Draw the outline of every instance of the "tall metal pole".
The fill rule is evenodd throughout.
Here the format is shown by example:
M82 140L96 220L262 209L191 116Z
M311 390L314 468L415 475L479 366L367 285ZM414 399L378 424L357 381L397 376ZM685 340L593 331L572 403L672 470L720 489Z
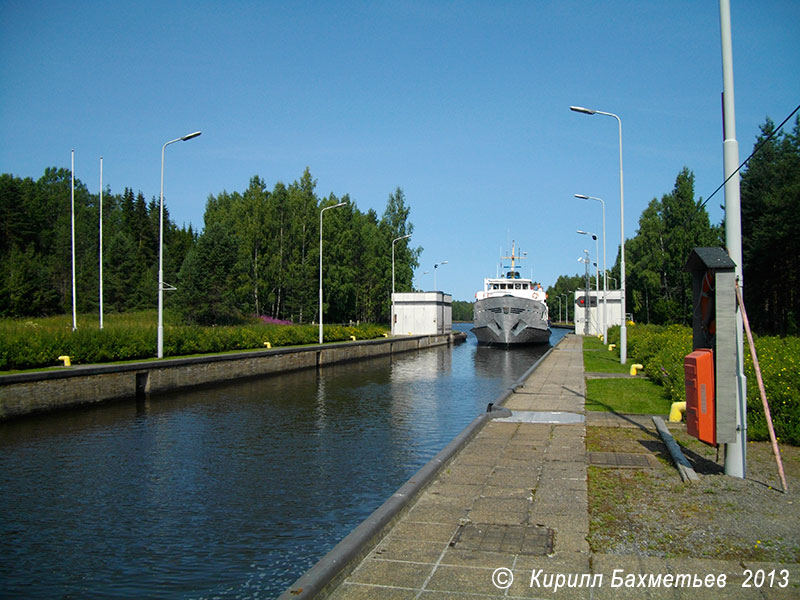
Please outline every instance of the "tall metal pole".
M326 210L343 206L346 202L340 202L338 204L322 208L320 212L319 239L319 337L319 344L323 344L323 286L322 251L322 244L323 240L322 231L323 215Z
M739 175L731 176L738 168L739 162L738 142L736 136L730 5L729 0L720 0L720 15L723 80L723 101L724 139L723 146L725 187L725 221L726 243L729 255L735 264L735 274L739 281L739 286L743 289L740 188ZM736 324L736 371L738 380L736 406L737 441L725 445L725 474L744 479L746 471L746 379L744 373L744 363L743 320L740 308L736 306Z
M164 160L166 147L171 144L180 141L186 141L201 135L202 131L197 131L169 141L162 146L161 161L160 204L159 233L159 261L158 284L158 318L157 341L157 358L163 358L163 340L164 336L163 321L163 294L165 287L163 275L163 235L164 195Z
M74 184L74 148L71 152L71 253L72 257L71 261L72 287L72 307L73 325L72 329L74 332L77 328L76 295L76 274L75 241L75 229Z
M408 234L403 236L393 239L392 244L392 283L391 306L391 326L390 324L391 335L394 335L395 331L395 310L394 306L395 282L395 243L400 240L410 238L412 234Z
M601 202L602 214L602 226L603 248L603 269L604 273L603 290L603 304L602 319L603 343L607 344L608 317L607 310L607 284L608 280L606 256L606 229L605 206L604 200L600 198L581 194L574 194L575 198L595 200Z
M619 116L613 113L605 112L571 105L570 109L576 112L592 115L597 114L613 117L618 120L619 142L619 166L620 194L621 260L620 286L621 296L621 301L622 321L620 329L620 363L624 365L627 361L627 325L626 304L625 281L625 250L624 246L625 242L624 225L624 191L623 168L622 133L622 129L621 120Z
M595 234L590 234L596 243L596 260L595 264L596 268L596 289L598 297L600 293L600 288L599 283L600 285L599 274L599 245L598 236ZM599 310L599 300L597 304ZM598 310L598 313L602 312Z
M101 155L100 160L100 183L99 206L99 328L103 330L103 158Z
M594 233L581 230L577 230L577 233L586 235L590 235L596 243L596 252L597 262L595 263L596 267L596 288L598 300L600 295L599 278L599 247L598 236ZM596 302L598 315L603 313L600 310L600 305L599 300ZM604 335L604 340L605 338L605 332Z
M590 266L589 251L584 249L585 257L583 260L585 264L585 281L586 285L585 304L585 312L584 335L588 335L589 331L589 312L590 302L589 298L590 294Z

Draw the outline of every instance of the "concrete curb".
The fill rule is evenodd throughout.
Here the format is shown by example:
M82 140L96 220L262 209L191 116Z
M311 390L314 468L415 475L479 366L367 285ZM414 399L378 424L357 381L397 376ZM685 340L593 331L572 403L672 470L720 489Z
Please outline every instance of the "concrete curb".
M562 341L563 337L540 358L493 403L489 404L487 412L477 417L441 451L418 471L386 501L291 586L279 596L278 600L307 599L330 593L341 581L345 579L356 565L383 536L388 529L404 514L413 499L420 494L450 460L468 443L490 419L510 416L511 411L500 407Z

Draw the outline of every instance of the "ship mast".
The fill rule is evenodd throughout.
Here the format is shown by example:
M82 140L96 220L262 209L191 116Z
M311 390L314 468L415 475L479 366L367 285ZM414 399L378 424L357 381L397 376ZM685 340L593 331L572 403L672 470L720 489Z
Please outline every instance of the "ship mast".
M522 260L527 257L520 255L515 255L515 241L512 240L512 251L510 256L504 256L500 259L511 259L511 267L510 272L513 273L515 272L515 265L514 260Z

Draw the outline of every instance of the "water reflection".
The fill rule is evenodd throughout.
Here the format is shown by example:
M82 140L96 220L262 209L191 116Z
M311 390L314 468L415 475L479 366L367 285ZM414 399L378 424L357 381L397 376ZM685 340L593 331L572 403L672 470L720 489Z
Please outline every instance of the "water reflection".
M552 346L548 345L535 345L521 348L507 349L497 347L477 346L475 354L475 371L477 375L484 377L502 377L506 379L515 379L523 373L545 353Z
M535 359L515 351L477 348L473 337L464 345L328 367L319 375L314 370L150 398L142 402L125 402L0 424L0 596L35 598L69 597L228 598L275 597L339 541L449 441Z

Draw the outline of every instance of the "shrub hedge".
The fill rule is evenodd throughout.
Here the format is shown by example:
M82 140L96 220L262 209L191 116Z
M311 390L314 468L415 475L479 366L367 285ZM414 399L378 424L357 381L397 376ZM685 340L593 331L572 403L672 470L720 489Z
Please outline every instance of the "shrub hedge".
M156 351L157 337L156 316L154 311L147 311L134 317L130 315L109 315L101 331L96 322L83 326L80 319L78 329L73 331L69 317L28 320L0 320L0 367L1 371L47 367L61 364L57 357L64 355L70 356L73 364L88 364L153 358ZM274 347L318 343L318 325L282 325L255 320L251 323L239 326L204 327L165 324L164 356L178 356L264 348L267 341ZM324 325L324 342L347 341L353 336L359 340L379 338L387 332L386 328L369 323L356 326Z
M800 445L800 337L775 337L757 336L754 341L776 434L780 441L794 445ZM683 359L692 349L692 336L690 327L675 325L666 327L636 324L628 327L628 348L629 362L642 363L648 377L664 386L671 401L684 401L685 397ZM756 377L748 345L745 340L745 374L747 379L748 435L749 440L768 440L768 431ZM619 345L619 326L609 330L609 342Z

